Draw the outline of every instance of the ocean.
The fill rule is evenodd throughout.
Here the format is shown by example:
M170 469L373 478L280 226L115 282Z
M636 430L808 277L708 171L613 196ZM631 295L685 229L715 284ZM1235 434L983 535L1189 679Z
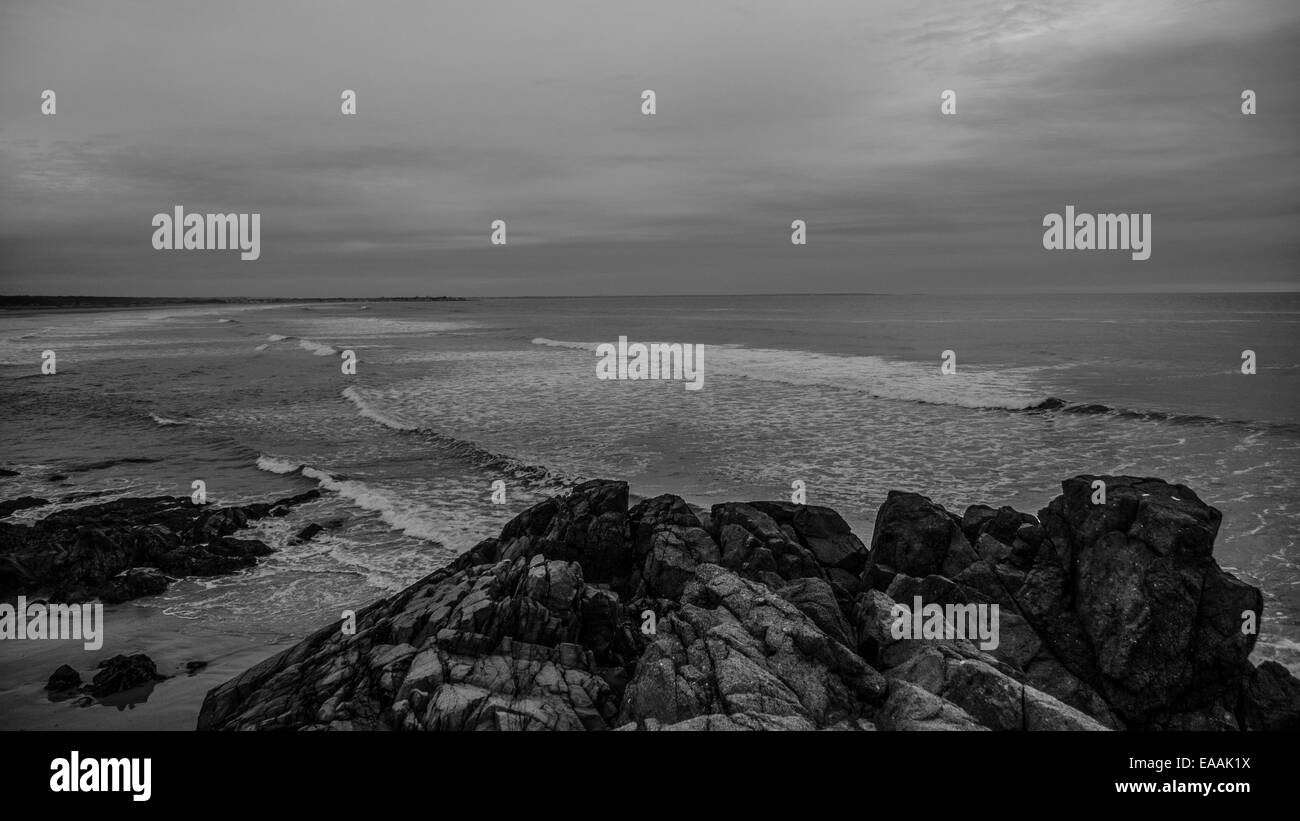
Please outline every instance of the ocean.
M0 465L21 475L0 479L0 500L33 494L55 504L14 514L8 521L36 520L55 509L128 495L189 495L197 478L214 504L254 502L321 487L323 498L252 529L278 552L243 574L174 583L164 595L106 608L107 636L101 655L147 651L169 675L198 659L208 668L161 683L147 701L107 710L48 702L41 687L60 663L92 668L78 643L34 642L0 644L0 727L192 727L203 692L331 620L411 583L489 535L524 508L583 478L626 479L637 498L672 492L705 506L718 501L789 498L793 482L803 482L808 503L835 507L869 544L875 511L891 489L919 491L959 513L976 502L1037 513L1060 490L1060 480L1081 473L1137 474L1186 484L1225 514L1214 557L1227 569L1265 592L1265 614L1255 662L1272 657L1300 673L1300 294L1010 296L829 295L494 299L463 301L178 306L100 311L8 311L0 322L0 387L5 445ZM595 347L622 337L634 342L703 344L704 388L691 392L679 381L597 380ZM311 521L330 526L309 543L290 544L290 537ZM57 375L41 375L41 354L57 355ZM341 372L343 350L356 352L356 374ZM1242 374L1245 350L1254 351L1258 372ZM945 350L955 355L956 374L940 373ZM492 484L505 481L505 503L494 503Z

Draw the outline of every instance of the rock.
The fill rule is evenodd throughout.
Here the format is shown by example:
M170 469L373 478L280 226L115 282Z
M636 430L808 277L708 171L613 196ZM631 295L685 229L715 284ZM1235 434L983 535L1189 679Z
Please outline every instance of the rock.
M1279 663L1269 660L1251 669L1238 709L1240 724L1244 729L1274 731L1300 731L1300 681Z
M669 725L707 715L748 716L757 722L767 715L794 720L800 726L824 727L866 715L885 693L885 679L853 652L827 635L794 606L765 587L715 565L705 565L696 570L696 579L684 597L682 608L660 622L657 634L644 653L624 698L619 722L655 720Z
M1091 477L1072 478L1037 518L1008 507L971 506L960 520L923 496L893 492L882 507L868 554L834 511L778 502L722 503L705 512L668 493L627 508L627 485L595 479L523 511L500 531L418 582L357 612L356 634L344 635L335 622L206 694L199 729L416 730L618 729L623 730L915 730L1294 729L1300 712L1300 683L1276 663L1248 664L1255 636L1240 633L1240 611L1262 607L1259 591L1218 569L1205 545L1217 530L1218 514L1185 489L1149 479L1108 477L1108 504L1091 506ZM138 549L148 555L176 553L191 566L255 554L260 548L221 531L262 510L245 508L238 514L209 515L178 531L160 520L130 532ZM997 648L952 629L937 637L894 638L895 612L908 617L917 595L925 604L998 607ZM191 545L173 547L168 533L217 533ZM20 528L0 522L0 548L23 538Z
M293 543L298 544L308 542L316 535L323 531L324 527L315 523L311 523L298 532L292 539Z
M208 666L208 662L195 660L186 663L185 668L189 676L193 676Z
M46 685L46 689L52 692L63 692L74 691L81 687L82 681L80 673L68 665L64 664L57 668L50 677Z
M726 503L713 506L710 517L713 530L711 534L722 550L722 565L747 578L758 580L767 572L783 580L807 577L823 578L826 574L812 553L782 528L770 515L745 503Z
M231 534L258 518L320 497L315 490L273 503L219 509L194 504L188 497L128 498L60 510L29 526L0 522L0 596L42 594L64 602L86 601L106 590L111 597L131 591L114 582L119 575L134 568L154 568L173 576L223 574L247 567L272 551L259 540L234 538ZM145 596L157 586L156 579L141 588Z
M87 690L94 696L100 698L162 680L167 677L158 674L155 663L146 655L141 653L130 655L118 655L99 663L97 672Z
M873 563L887 566L907 575L920 577L941 573L948 551L967 542L955 517L926 497L913 493L891 491L877 514L870 553L870 558Z
M855 575L860 574L866 564L868 553L867 549L837 512L830 508L797 504L786 502L760 502L749 502L750 506L765 513L780 525L789 526L800 544L810 551L819 564L826 570L839 569Z
M13 500L5 501L0 501L0 518L7 517L13 513L20 510L43 506L49 504L49 500L30 496L24 496Z
M830 584L820 578L801 578L785 584L775 592L792 604L817 625L826 635L851 649L857 649L857 641L854 631L841 611Z
M1129 727L1139 727L1168 715L1198 711L1225 696L1236 685L1257 636L1240 632L1243 610L1262 615L1261 592L1219 569L1210 554L1222 515L1202 502L1190 489L1155 479L1118 476L1079 476L1062 483L1063 493L1040 514L1047 538L1016 598L1028 619L1057 657L1071 672L1097 689ZM1094 479L1106 482L1106 504L1092 504Z
M977 722L961 708L922 688L902 680L893 680L890 685L888 699L877 716L876 723L881 730L906 731L966 731L987 729Z
M119 603L146 596L157 595L165 591L169 583L168 577L156 568L148 567L138 567L124 571L111 579L99 592L99 597L106 603Z

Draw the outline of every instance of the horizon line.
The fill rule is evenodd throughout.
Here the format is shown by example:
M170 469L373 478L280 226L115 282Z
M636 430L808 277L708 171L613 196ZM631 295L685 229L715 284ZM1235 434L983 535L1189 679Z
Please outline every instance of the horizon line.
M1246 290L1241 289L1219 290L1047 291L1034 290L926 291L895 291L883 292L861 291L676 293L630 294L619 293L585 294L464 295L332 296L219 296L213 295L157 296L67 294L0 294L0 304L7 300L30 299L70 300L74 299L91 300L198 302L346 301L351 302L380 301L438 301L516 299L682 298L756 297L761 296L879 296L883 297L906 296L1123 296L1146 295L1255 295L1300 294L1299 285L1290 289Z

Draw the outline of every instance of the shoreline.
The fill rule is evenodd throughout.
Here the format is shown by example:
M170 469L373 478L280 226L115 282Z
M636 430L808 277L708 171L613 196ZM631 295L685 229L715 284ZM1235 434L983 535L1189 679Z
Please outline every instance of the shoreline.
M892 491L879 509L869 546L830 508L769 501L721 502L707 510L669 494L630 499L627 483L591 480L524 510L491 537L409 587L359 607L354 634L331 622L297 636L249 632L173 616L144 599L105 607L105 646L86 654L76 642L10 642L0 680L0 729L479 729L488 728L687 729L1115 729L1254 729L1300 726L1300 680L1275 661L1250 662L1258 635L1237 635L1234 612L1250 610L1263 619L1261 592L1221 570L1211 555L1221 516L1187 488L1152 479L1104 477L1113 497L1101 505L1087 502L1093 476L1063 481L1063 493L1037 515L973 504L960 516L917 494ZM44 680L63 663L83 673L103 660L137 652L148 655L167 679L80 707L45 693ZM734 671L675 666L677 682L656 679L658 666L692 652L688 636L726 627L732 650L768 665L731 681ZM969 605L1002 608L1001 634L989 642L962 635L934 638L921 616L926 601L952 612ZM747 708L749 696L664 706L661 691L690 685L697 693L742 691L774 673L783 683L786 705L773 713ZM594 699L543 690L526 694L499 690L501 665L538 677L552 666ZM1171 571L1200 585L1196 600L1153 599L1143 578ZM411 675L433 663L496 671L487 679L412 683ZM1194 663L1182 671L1167 651L1169 623L1183 629ZM1121 645L1144 647L1137 667L1104 649L1122 635ZM902 606L917 635L891 636L891 617ZM138 501L117 501L131 527L150 511ZM1099 538L1098 528L1128 531L1126 547ZM1017 696L987 713L988 688ZM771 642L772 629L802 637L794 646ZM1081 651L1075 631L1097 632L1087 643L1098 650ZM261 713L263 704L287 704L273 719ZM470 696L480 704L468 714L458 699ZM218 509L199 515L224 522L229 516ZM339 679L349 683L327 698Z

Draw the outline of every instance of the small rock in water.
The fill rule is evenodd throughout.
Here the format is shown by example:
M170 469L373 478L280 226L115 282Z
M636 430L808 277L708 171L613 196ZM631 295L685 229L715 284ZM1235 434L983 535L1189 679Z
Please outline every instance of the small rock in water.
M196 661L188 661L185 665L188 675L193 676L208 666L208 662L204 661Z
M50 677L46 685L46 689L53 692L63 692L75 690L81 686L82 680L80 673L70 666L65 664L58 667Z
M155 663L144 653L129 655L119 655L102 662L97 667L101 670L95 675L88 692L98 697L107 696L167 678L158 674Z
M315 536L325 529L318 523L311 523L294 536L293 543L303 543L309 541Z

